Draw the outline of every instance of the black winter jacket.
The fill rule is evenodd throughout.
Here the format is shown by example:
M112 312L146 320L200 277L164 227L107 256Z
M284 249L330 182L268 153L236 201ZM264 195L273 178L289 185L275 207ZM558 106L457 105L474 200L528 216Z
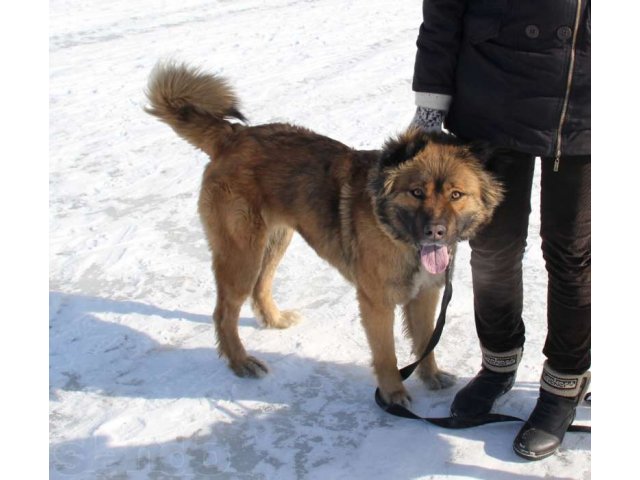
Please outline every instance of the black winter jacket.
M486 140L498 146L542 156L590 154L590 0L423 0L423 22L420 28L413 83L413 91L451 95L453 99L445 123L446 128L462 138Z

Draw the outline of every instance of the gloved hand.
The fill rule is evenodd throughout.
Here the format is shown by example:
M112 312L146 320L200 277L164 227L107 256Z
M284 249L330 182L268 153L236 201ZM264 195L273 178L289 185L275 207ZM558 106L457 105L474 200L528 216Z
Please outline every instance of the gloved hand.
M426 133L433 133L442 131L442 126L446 112L441 110L418 106L414 117L411 122L410 126L419 128Z

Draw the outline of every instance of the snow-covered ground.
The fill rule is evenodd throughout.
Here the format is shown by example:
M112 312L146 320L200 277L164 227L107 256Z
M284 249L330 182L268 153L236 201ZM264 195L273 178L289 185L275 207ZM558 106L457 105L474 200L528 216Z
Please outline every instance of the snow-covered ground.
M285 331L260 329L248 305L242 311L240 333L249 351L269 363L272 373L262 380L237 379L216 354L210 317L215 295L208 254L195 209L200 177L207 158L177 137L170 129L143 112L146 78L158 59L177 58L229 77L243 102L243 113L254 123L285 121L301 124L357 148L376 148L409 123L414 109L411 82L417 32L421 19L421 1L343 0L185 0L181 2L51 0L50 5L50 267L50 377L50 478L145 478L348 479L481 478L502 480L543 478L584 479L591 477L591 437L584 434L568 434L559 454L540 462L524 462L512 452L511 444L520 424L503 424L461 431L449 431L384 414L373 402L374 380L369 364L369 350L359 321L353 288L296 236L276 275L275 298L283 307L300 309L305 321ZM441 367L459 375L457 387L433 394L412 378L408 383L417 413L433 416L446 416L453 394L480 366L480 354L473 324L468 245L460 248L448 323L438 350ZM515 389L496 405L500 412L526 417L536 402L545 333L546 274L539 249L538 189L536 184L525 268L527 346ZM400 364L410 362L409 344L396 329ZM579 423L590 424L590 408L579 407Z

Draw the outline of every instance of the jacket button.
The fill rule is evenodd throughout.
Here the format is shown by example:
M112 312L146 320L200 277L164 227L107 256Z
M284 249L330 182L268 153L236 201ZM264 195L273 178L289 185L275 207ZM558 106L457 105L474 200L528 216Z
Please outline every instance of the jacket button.
M572 29L568 26L563 26L558 28L556 33L558 38L561 40L566 40L572 37Z
M538 37L540 32L538 27L536 25L530 24L532 25L527 25L525 29L525 33L528 38L534 39Z

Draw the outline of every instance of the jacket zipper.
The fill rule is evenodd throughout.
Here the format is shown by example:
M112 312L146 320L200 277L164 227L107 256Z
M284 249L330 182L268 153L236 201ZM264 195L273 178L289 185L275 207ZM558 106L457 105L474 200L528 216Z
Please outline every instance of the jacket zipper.
M572 44L570 56L569 70L567 80L567 85L558 128L555 157L553 171L556 172L559 170L560 157L561 153L562 133L563 127L566 120L566 116L568 108L569 97L570 95L575 64L575 50L577 41L578 29L580 24L582 0L578 0L577 5L577 9L573 33Z

